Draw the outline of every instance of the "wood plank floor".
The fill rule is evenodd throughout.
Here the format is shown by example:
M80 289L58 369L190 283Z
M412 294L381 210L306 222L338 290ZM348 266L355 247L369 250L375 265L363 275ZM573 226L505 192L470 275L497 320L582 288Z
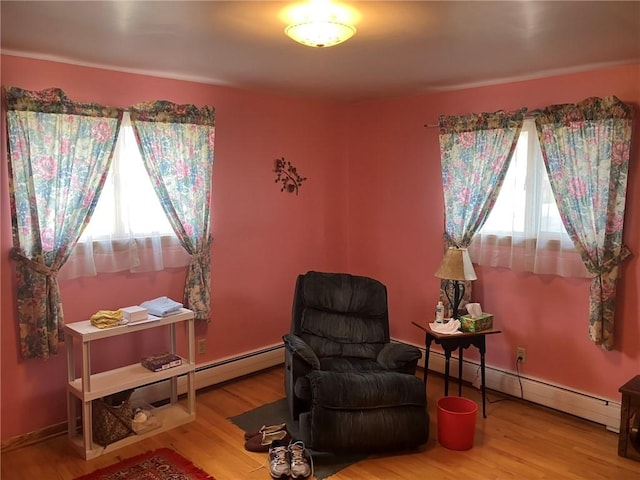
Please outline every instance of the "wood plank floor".
M431 432L429 441L419 449L409 453L374 457L352 465L332 476L330 480L414 480L418 478L463 479L640 479L640 463L617 455L618 435L596 424L518 400L503 400L499 394L488 392L487 419L478 414L474 447L465 452L448 450L437 443L436 400L442 396L442 377L431 374L428 391ZM219 480L238 480L271 479L266 464L267 454L244 451L243 432L230 422L228 418L283 397L283 367L276 368L201 391L197 394L197 421L157 435L134 445L86 462L72 451L65 435L1 454L1 480L69 480L121 460L159 447L170 447ZM480 393L472 387L465 387L464 394L480 403Z

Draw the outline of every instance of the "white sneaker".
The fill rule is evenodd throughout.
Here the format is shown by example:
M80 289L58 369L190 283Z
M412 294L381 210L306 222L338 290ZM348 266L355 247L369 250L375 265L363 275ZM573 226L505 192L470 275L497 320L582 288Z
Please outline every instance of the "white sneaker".
M312 469L309 463L310 456L306 450L303 441L297 441L289 444L290 464L290 474L293 479L308 478L312 473Z
M269 468L270 474L274 479L278 479L290 476L290 469L289 452L287 444L284 444L279 441L273 441L269 450Z

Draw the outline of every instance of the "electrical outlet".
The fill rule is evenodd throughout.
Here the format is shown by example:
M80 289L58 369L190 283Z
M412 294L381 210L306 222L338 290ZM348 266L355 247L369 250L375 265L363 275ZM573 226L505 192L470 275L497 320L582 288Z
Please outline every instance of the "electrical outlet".
M521 363L525 363L526 359L526 349L522 347L517 347L516 354L516 359Z
M204 354L206 351L206 339L199 339L198 342L198 353L200 354Z

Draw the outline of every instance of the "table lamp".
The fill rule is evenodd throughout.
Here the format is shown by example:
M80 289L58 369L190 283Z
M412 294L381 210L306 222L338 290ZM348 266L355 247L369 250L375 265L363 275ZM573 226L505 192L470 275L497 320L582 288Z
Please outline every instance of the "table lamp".
M449 247L446 251L439 267L435 273L435 276L447 281L443 289L452 309L452 315L454 319L458 319L459 315L458 308L461 302L465 292L465 282L477 279L467 248Z

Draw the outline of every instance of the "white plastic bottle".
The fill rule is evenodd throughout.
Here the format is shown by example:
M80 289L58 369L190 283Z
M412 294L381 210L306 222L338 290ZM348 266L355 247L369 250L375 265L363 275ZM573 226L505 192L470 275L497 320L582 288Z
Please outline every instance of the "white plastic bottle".
M442 301L439 301L436 307L435 314L435 322L438 323L443 323L444 321L444 306Z

